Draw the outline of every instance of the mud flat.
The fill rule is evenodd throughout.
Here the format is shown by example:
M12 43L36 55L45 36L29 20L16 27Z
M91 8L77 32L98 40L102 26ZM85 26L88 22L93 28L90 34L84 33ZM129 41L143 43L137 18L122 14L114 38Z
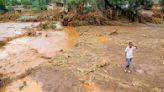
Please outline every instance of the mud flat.
M164 72L163 68L164 62L164 26L155 25L151 25L137 24L133 24L128 24L124 26L84 26L73 28L66 28L69 30L65 31L51 32L46 32L46 36L29 37L25 37L14 40L9 42L1 51L4 53L11 53L6 55L6 57L2 58L0 62L0 72L5 76L16 78L18 79L12 81L6 88L4 92L12 91L13 92L26 92L26 90L31 91L37 89L37 92L143 92L164 92ZM133 42L137 45L139 49L135 51L134 59L132 66L132 73L130 74L124 72L124 68L126 63L124 56L124 51L129 41ZM16 76L24 74L27 74L20 78ZM13 52L13 46L17 50ZM68 31L70 30L77 30L75 31Z

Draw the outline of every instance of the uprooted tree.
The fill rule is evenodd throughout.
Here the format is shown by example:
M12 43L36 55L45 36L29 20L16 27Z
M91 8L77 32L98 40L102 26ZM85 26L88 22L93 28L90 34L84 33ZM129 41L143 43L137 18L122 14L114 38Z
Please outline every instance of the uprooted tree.
M152 0L68 0L67 3L69 9L69 13L64 17L64 25L74 25L72 26L79 25L87 25L89 24L94 25L92 24L100 25L111 24L108 22L112 19L118 19L118 17L122 17L123 16L127 17L130 21L135 21L136 18L138 18L139 22L142 22L141 17L141 15L139 11L141 9L151 9L151 8L153 4Z
M59 2L63 1L65 6L65 10L66 8L68 9L68 13L64 12L61 13L62 19L64 20L63 23L65 25L75 25L73 26L80 25L89 25L87 24L94 25L102 25L111 24L110 21L111 20L116 20L123 17L128 19L131 21L136 21L134 20L138 18L139 22L142 20L140 12L141 9L151 9L151 8L153 4L152 0L0 0L0 9L6 9L6 5L8 8L9 6L20 5L24 7L26 6L30 6L30 7L35 9L36 8L43 10L44 10L47 8L47 4L48 4L51 2ZM161 5L162 6L164 6L163 4L163 0L162 0ZM64 15L66 16L63 16Z

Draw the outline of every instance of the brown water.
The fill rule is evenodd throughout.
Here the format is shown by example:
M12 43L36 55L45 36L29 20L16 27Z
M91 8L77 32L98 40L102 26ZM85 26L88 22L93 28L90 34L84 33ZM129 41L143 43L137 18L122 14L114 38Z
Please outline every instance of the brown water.
M18 23L12 22L9 22L5 23L0 23L0 40L4 40L8 38L16 37L20 35L22 35L26 32L22 30L25 28L30 28L38 25L40 23L34 23L30 22L26 23Z
M1 55L0 53L0 59L4 59L4 58L8 57L9 54L17 54L21 52L26 49L34 49L41 54L47 55L54 54L54 52L60 51L62 49L66 49L73 48L75 46L79 36L79 33L75 31L77 30L76 29L72 27L67 27L63 30L65 31L51 32L46 32L41 34L45 34L49 37L42 36L36 37L25 37L14 40L9 42L9 45L5 46L5 49L1 50L0 48Z
M76 44L77 41L79 37L79 33L77 31L76 33L76 28L72 27L65 27L64 31L65 29L65 31L68 35L68 39L66 48L69 49L69 48L73 48Z
M43 36L33 37L27 37L19 38L9 42L10 43L6 45L4 49L0 49L0 54L1 66L4 67L0 69L1 73L6 75L12 77L22 74L27 70L35 67L40 65L41 63L46 62L46 61L40 58L40 54L42 55L53 56L56 52L61 50L62 49L67 50L74 47L75 46L79 36L79 34L80 33L76 32L76 29L71 27L67 27L63 30L65 31L50 32L46 32L44 33L48 36L47 37ZM30 79L23 79L23 80L19 80L12 83L5 89L1 89L0 92L42 92L41 85L34 81ZM26 82L26 85L23 84L24 80ZM36 52L31 51L33 50L36 50ZM11 55L16 55L14 56L9 56ZM6 63L9 61L11 63ZM4 68L6 70L1 70ZM4 60L7 59L8 61ZM13 71L14 73L14 74L12 73Z

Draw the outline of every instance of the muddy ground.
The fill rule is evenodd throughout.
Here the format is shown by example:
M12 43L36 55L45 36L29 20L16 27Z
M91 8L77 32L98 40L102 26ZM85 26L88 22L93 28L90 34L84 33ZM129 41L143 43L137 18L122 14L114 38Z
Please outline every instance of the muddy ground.
M49 41L55 44L54 48L51 47L52 51L48 49L47 53L46 49L34 48L35 46L31 48L25 46L19 46L21 45L16 43L15 47L21 50L17 53L12 50L8 57L1 59L0 64L0 72L4 79L6 77L12 79L12 82L8 84L6 88L2 89L0 92L163 92L164 90L164 34L164 25L146 24L139 24L136 23L132 24L128 24L120 26L84 26L73 28L69 28L64 32L68 35L61 35L57 33L55 36L59 37L61 41L53 41L52 39ZM132 69L132 73L130 74L124 72L125 63L124 51L129 41L134 42L138 46L138 50L135 51L135 56L133 60ZM0 50L4 51L8 47L9 49L11 44L13 46L12 41ZM46 38L41 38L49 42L48 38L55 35L51 35ZM6 50L9 52L11 49ZM21 39L23 38L19 38L15 40ZM22 39L20 44L22 45ZM40 50L44 53L39 52Z

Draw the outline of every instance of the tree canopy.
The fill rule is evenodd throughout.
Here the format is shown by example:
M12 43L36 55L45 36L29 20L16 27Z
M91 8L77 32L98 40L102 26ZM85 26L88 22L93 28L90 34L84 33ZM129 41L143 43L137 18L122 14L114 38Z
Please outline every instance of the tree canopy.
M153 3L152 0L0 0L0 9L4 9L6 5L7 6L22 5L31 5L35 7L36 5L36 7L39 6L43 6L49 4L51 2L63 2L69 6L70 7L74 7L78 5L79 4L83 3L87 4L88 3L92 5L94 5L100 8L104 8L105 7L105 3L107 3L108 2L110 6L114 8L116 7L120 7L120 6L125 4L129 4L133 2L136 2L134 3L138 6L141 6L147 9L151 7ZM161 5L163 5L164 6L163 4L164 0L159 0L161 1Z

